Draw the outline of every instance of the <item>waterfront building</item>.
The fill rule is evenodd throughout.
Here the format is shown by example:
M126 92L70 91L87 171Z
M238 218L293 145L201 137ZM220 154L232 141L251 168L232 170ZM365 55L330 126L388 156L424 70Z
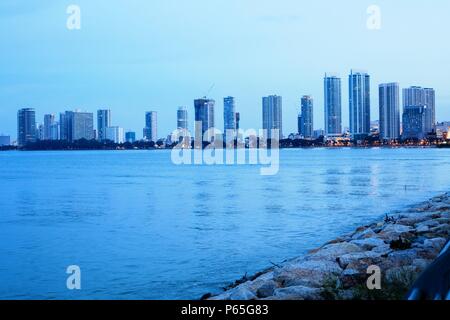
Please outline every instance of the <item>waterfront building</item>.
M235 98L230 96L224 98L224 135L225 139L224 139L226 142L235 140L236 135L236 117L235 102ZM231 130L233 133L231 137L226 137L227 131Z
M155 142L158 140L157 135L157 112L153 111L148 111L150 112L146 112L145 119L145 123L146 125L143 131L143 134L144 140Z
M306 139L310 139L313 138L313 98L310 96L306 95L302 97L301 102L301 110L300 125L300 129L301 129L299 133Z
M425 112L425 132L428 133L436 132L436 121L435 100L435 90L432 88L424 88L424 103L426 107Z
M342 113L341 86L341 79L335 75L331 75L325 74L324 81L324 102L325 108L324 112L325 116L325 134L328 136L338 135L342 134Z
M437 124L436 129L436 133L438 138L446 138L450 137L448 134L450 131L450 121L445 121Z
M93 113L78 111L80 110L74 111L66 111L64 118L65 122L63 126L66 134L67 134L67 141L72 142L83 139L88 140L95 140L94 122L94 118Z
M53 137L52 132L52 126L54 126L55 122L55 115L53 114L48 114L44 115L44 122L43 135L42 140L53 140L52 137Z
M120 127L116 126L111 126L113 127L109 127L105 128L105 139L103 140L108 140L113 142L117 144L121 144L125 142L125 140L124 129Z
M62 140L68 140L67 122L66 115L65 113L60 113L59 130L59 139Z
M182 130L188 130L188 112L186 107L182 106L178 108L177 113L177 129Z
M25 108L18 111L17 119L18 123L18 135L17 133L18 141L18 145L23 146L29 143L35 142L37 138L36 119L35 110L31 108Z
M321 129L317 129L319 130L314 130L314 134L313 135L315 139L317 139L321 137L324 137L326 135L325 130Z
M0 147L3 146L9 146L11 145L11 141L10 136L2 135L0 135Z
M105 110L98 110L97 113L97 138L100 142L101 141L107 140L106 135L106 128L111 127L111 111L109 110L103 109Z
M130 131L125 133L125 142L132 143L134 143L136 140L136 133L131 131Z
M386 84L379 84L379 107L380 121L379 125L380 139L385 140L396 140L400 138L400 100L399 83L388 83Z
M205 97L203 98L194 100L195 116L195 129L196 133L201 132L203 141L211 142L214 141L214 134L208 134L205 138L205 133L209 130L215 128L215 119L214 115L215 101L211 99Z
M282 114L282 96L272 95L271 96L263 97L262 100L263 127L265 131L266 137L268 139L283 139ZM272 133L271 130L275 130L279 130L279 137L272 137Z
M402 139L418 139L420 140L424 138L426 134L425 131L426 109L422 104L417 106L408 106L404 107L403 116L403 128Z
M370 76L365 72L351 70L349 77L349 102L350 134L355 138L361 138L370 135Z

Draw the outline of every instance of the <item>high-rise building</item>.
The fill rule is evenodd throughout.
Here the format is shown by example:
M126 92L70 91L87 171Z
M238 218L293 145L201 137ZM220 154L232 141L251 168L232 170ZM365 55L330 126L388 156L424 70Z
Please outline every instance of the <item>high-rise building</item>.
M435 131L435 94L434 90L429 88L425 89L419 86L414 86L403 89L403 106L404 110L403 119L403 132L402 136L405 138L412 138L421 139L425 137L427 133Z
M235 139L236 133L236 117L235 102L235 98L230 96L224 98L224 127L225 141L231 141ZM232 137L227 137L227 131L231 131L230 130L233 132Z
M300 121L301 129L299 133L304 137L304 138L309 139L313 138L313 98L307 95L302 97L301 102L301 116Z
M146 112L145 121L146 125L143 131L143 135L146 140L155 142L158 140L157 133L157 112L153 111L148 111L150 112Z
M114 127L109 127L105 128L104 133L105 135L104 140L108 140L118 144L124 143L125 141L124 129L120 127L116 126L112 126Z
M112 111L104 109L106 110L98 110L97 113L97 138L100 142L101 141L107 140L106 135L106 128L111 127L111 112Z
M240 116L240 112L236 112L236 130L239 131L240 127L240 119L241 121Z
M60 113L59 130L59 139L62 140L68 140L68 131L66 115L65 113Z
M379 104L380 124L379 122L380 138L383 140L396 140L400 138L400 100L399 83L388 83L386 84L379 84Z
M211 99L203 98L194 100L195 114L195 132L201 132L203 141L212 142L214 139L214 134L207 134L205 137L205 133L209 130L215 128L215 120L214 113L215 101Z
M436 130L436 122L435 101L435 90L431 88L424 88L424 100L426 108L425 113L425 132L428 133L435 132Z
M302 116L301 111L298 113L297 120L298 134L301 135L302 135L302 125L303 121L302 120Z
M403 126L402 139L423 139L425 136L425 121L426 117L425 113L426 113L424 105L419 105L415 106L405 106L403 112Z
M324 81L324 90L325 112L325 133L327 136L338 135L342 134L342 115L341 84L341 80L339 77L325 74Z
M137 133L129 131L131 132L126 132L125 135L125 141L129 143L134 143L136 140L136 134Z
M24 146L29 143L35 142L37 138L36 119L35 110L31 108L25 108L18 111L18 146Z
M11 141L10 136L0 135L0 147L3 146L9 146L11 145Z
M52 137L52 127L55 123L55 115L53 114L47 114L45 115L44 116L44 123L43 136L43 140L53 140Z
M177 129L182 130L188 130L188 112L186 107L182 106L178 108L177 113Z
M267 139L283 139L282 116L282 96L272 95L273 96L263 97L262 102L263 126L263 130L266 130ZM272 133L271 130L279 130L279 137L272 137Z
M364 72L356 72L352 70L349 76L349 106L350 128L350 132L353 137L362 137L370 134L370 76Z
M87 140L91 140L95 139L94 126L94 118L93 113L84 112L78 111L66 111L64 118L65 122L64 127L67 134L67 141L72 142L83 139Z

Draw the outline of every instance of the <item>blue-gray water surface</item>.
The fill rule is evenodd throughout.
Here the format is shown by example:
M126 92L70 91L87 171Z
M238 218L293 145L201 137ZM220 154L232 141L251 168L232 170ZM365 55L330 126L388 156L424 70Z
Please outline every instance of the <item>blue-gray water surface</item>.
M11 152L0 152L0 299L196 299L208 292L215 292L232 281L303 253L359 226L380 218L387 212L409 206L440 193L449 191L450 151L435 149L308 149L304 150L281 150L280 171L277 176L260 176L259 166L179 166L172 164L169 151ZM69 291L66 286L66 267L77 264L81 269L81 290Z

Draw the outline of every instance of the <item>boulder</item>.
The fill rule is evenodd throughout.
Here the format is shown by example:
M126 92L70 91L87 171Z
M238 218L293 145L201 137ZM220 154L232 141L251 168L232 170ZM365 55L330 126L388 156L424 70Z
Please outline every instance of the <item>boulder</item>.
M321 300L321 289L316 288L312 288L304 286L293 286L291 287L283 288L275 290L274 297L281 300Z
M339 265L344 269L350 269L355 270L360 273L366 272L369 266L378 264L381 262L382 254L377 252L369 251L361 252L349 254L344 255L339 258Z
M376 236L376 234L371 227L362 231L355 233L352 238L353 239L357 240L371 238Z
M250 290L247 285L241 285L231 290L229 297L229 300L253 300L257 299L255 293Z
M360 247L364 250L371 250L377 247L386 245L386 243L382 240L378 238L363 238L365 239L355 240L351 241L351 243L356 245Z
M406 239L411 237L410 233L413 229L411 227L403 225L397 224L389 224L379 233L379 237L387 242L391 242L392 241L397 240L401 237L406 238Z
M310 261L305 261L295 264L290 264L282 268L275 270L274 275L274 280L279 283L284 287L291 286L297 286L299 285L313 287L320 287L325 281L329 277L335 274L339 274L343 271L336 262L325 260L321 261L317 260L308 260Z
M325 246L318 250L314 253L307 256L306 259L309 260L319 260L336 261L337 258L345 254L356 252L360 252L364 250L355 244L344 242L342 243L332 244Z
M263 284L258 288L256 293L258 298L267 298L273 296L276 289L278 289L278 285L275 281L271 280L271 281L266 282Z

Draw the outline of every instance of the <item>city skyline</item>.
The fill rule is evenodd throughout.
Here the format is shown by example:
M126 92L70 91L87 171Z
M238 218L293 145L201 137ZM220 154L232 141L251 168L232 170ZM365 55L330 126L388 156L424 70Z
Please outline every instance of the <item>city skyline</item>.
M260 97L273 93L283 96L283 111L286 119L296 118L298 113L298 100L305 93L315 98L314 128L323 128L323 89L320 78L324 71L336 72L343 80L342 101L342 126L349 127L348 118L346 79L350 68L365 68L371 73L372 118L376 120L378 100L376 95L378 83L399 82L402 88L416 85L435 88L437 119L445 120L450 118L450 93L445 79L450 70L447 61L450 45L445 40L446 32L448 2L439 2L431 6L420 4L411 6L405 1L378 1L382 12L381 30L369 30L366 25L368 4L360 1L349 1L344 5L320 0L314 3L300 4L295 1L282 1L275 3L249 1L244 4L233 1L212 5L199 0L187 5L171 1L162 3L139 1L140 5L126 8L117 1L107 3L81 0L79 4L82 10L82 26L80 31L70 31L65 27L66 5L59 3L29 1L1 7L0 26L5 38L3 56L0 65L3 82L0 94L0 132L15 136L15 113L18 108L30 106L36 108L38 120L45 115L68 109L96 110L104 106L114 111L114 117L123 127L140 133L143 125L140 115L150 107L159 109L160 132L170 132L173 128L172 113L176 106L187 105L192 115L191 98L204 96L211 84L216 85L208 95L217 100L232 94L238 100L242 128L259 127L262 115L254 116L254 110L260 109ZM432 45L418 48L412 56L406 43L414 43L418 38L427 39ZM184 18L169 25L163 17L169 12L175 16L179 14ZM285 132L295 132L297 123L286 123ZM211 45L208 50L200 50L205 44L199 39L210 39ZM223 123L221 112L216 114L217 123ZM231 18L239 28L228 25ZM201 27L207 22L211 28ZM238 5L241 10L233 10ZM308 50L303 49L307 42Z

